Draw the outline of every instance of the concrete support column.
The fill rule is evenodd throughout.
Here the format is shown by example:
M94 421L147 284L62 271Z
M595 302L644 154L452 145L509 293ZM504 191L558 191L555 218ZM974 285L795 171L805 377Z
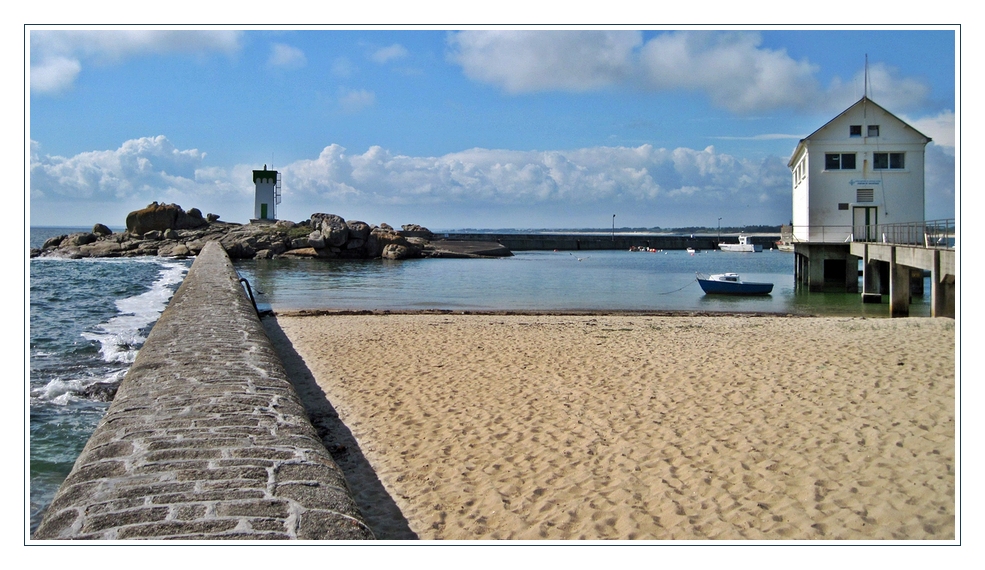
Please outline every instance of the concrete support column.
M890 317L905 317L909 316L910 285L910 267L897 263L896 258L898 248L893 246L892 250L890 268Z
M931 273L931 317L945 317L954 318L955 314L954 296L955 294L954 287L953 276L948 276L942 267L941 251L935 249Z
M862 303L881 303L882 299L881 280L881 262L869 258L869 244L865 245L863 260L863 280Z
M845 284L846 292L851 293L858 293L858 257L849 254L846 259L846 280Z
M823 292L824 286L824 264L825 256L824 252L819 249L812 252L812 257L808 260L809 268L809 292Z

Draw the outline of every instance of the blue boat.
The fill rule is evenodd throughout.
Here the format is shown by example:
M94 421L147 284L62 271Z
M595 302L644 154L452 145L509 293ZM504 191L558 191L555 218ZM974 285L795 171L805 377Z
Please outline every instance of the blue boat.
M737 273L725 273L706 276L697 273L697 279L703 291L708 294L751 295L767 295L771 293L774 283L743 282Z

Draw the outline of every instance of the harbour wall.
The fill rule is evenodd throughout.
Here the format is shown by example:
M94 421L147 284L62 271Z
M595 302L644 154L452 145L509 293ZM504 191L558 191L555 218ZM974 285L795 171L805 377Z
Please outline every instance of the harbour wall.
M690 247L699 250L715 250L719 241L727 243L738 243L737 234L722 234L720 241L717 234L709 235L698 234L692 235L634 234L561 234L479 233L435 233L434 239L478 241L495 241L514 251L545 250L627 250L633 247L644 247L663 250L684 250ZM764 249L769 249L780 238L779 234L773 235L750 235L750 242L763 245Z
M224 250L216 241L206 244L143 345L109 408L47 510L33 539L306 539L310 540L373 539L372 532L362 519L343 476L314 429Z

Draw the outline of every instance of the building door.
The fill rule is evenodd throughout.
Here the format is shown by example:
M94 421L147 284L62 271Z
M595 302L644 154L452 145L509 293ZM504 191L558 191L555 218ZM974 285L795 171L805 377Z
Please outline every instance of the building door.
M873 206L857 206L853 208L853 231L854 241L878 241L877 220L877 207Z
M265 203L261 203L260 214L260 219L268 219L268 205Z

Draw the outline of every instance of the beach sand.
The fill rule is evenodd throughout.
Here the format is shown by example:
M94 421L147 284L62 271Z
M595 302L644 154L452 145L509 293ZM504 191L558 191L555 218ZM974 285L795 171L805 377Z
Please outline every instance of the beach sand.
M267 328L377 537L383 539L529 539L720 540L955 539L955 322L949 319L889 319L738 316L634 316L390 314L306 316L296 313L264 319Z

